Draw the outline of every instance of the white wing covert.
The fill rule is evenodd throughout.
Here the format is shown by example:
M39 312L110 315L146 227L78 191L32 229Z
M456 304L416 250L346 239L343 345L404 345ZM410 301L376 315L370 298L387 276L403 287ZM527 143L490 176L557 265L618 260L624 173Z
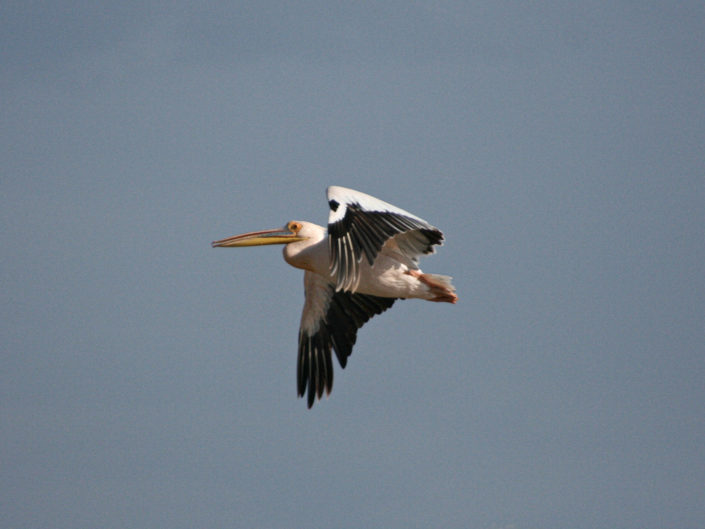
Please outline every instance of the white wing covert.
M330 209L328 228L328 234L331 268L336 280L335 291L354 291L359 281L360 272L359 266L364 256L371 267L386 241L395 237L399 248L406 257L416 262L419 255L434 253L433 246L442 244L443 238L442 232L424 220L404 210L366 194L338 186L330 186L326 192Z

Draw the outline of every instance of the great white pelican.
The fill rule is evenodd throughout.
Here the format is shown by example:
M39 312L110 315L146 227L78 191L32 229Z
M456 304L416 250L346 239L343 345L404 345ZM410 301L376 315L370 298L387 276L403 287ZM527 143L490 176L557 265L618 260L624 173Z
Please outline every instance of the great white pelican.
M458 298L449 276L423 273L418 266L419 256L434 253L434 245L441 245L444 238L442 232L424 220L404 210L366 194L339 186L331 186L326 190L330 210L327 228L303 221L290 221L282 228L245 233L213 242L212 247L241 247L276 244L284 244L283 257L288 264L304 270L305 301L300 323L297 368L297 390L300 397L307 395L308 408L325 393L329 395L333 384L332 349L343 369L355 343L357 331L372 317L391 307L396 299L418 298L430 301L456 303Z

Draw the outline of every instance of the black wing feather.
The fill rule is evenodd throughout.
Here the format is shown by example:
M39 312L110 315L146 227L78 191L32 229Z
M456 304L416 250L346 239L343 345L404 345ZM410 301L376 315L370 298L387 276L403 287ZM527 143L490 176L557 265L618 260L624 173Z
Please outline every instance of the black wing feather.
M421 236L419 251L425 255L434 252L433 246L443 243L443 235L441 231L422 220L399 213L387 211L368 211L355 202L346 204L345 216L328 225L329 247L331 258L331 270L335 271L337 279L336 289L350 290L355 283L358 273L358 265L364 256L371 267L387 239L416 229ZM338 209L339 203L335 204L334 212Z
M330 393L333 383L332 348L334 350L342 368L344 368L355 344L358 330L373 316L381 313L392 306L396 299L341 291L335 292L331 284L331 298L327 311L317 330L311 335L302 328L299 334L299 344L297 370L297 389L299 397L307 394L308 407L311 408L316 398L322 398L323 392Z

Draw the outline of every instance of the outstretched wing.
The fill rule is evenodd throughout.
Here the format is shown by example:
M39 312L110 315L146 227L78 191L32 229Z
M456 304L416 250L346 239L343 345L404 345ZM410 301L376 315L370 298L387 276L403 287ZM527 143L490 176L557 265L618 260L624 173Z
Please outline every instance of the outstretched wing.
M416 262L420 255L434 253L433 246L442 244L443 238L442 232L424 220L406 211L364 193L337 186L330 186L326 192L330 209L328 228L329 245L331 260L331 270L336 280L335 291L354 291L359 281L360 272L359 265L364 256L371 267L386 241L394 237L400 251L409 259Z
M340 365L344 368L355 344L357 331L361 327L373 316L381 313L393 305L395 298L387 298L340 291L336 291L334 285L325 278L307 270L304 275L305 295L305 302L300 325L297 370L297 394L303 398L308 388L308 407L311 408L316 397L321 398L324 391L329 395L333 384L333 370L331 349L334 349Z

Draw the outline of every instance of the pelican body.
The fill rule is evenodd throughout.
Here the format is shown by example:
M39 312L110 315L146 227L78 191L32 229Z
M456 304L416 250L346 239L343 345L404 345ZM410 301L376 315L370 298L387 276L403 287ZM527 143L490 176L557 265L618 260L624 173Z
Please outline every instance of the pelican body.
M284 244L283 255L287 263L304 271L305 302L300 324L297 369L297 390L300 397L307 395L308 408L312 407L315 399L331 392L333 383L332 349L344 369L356 339L357 330L372 317L390 308L396 299L420 298L430 301L456 303L458 298L449 276L422 273L418 265L419 256L434 253L434 246L441 245L444 239L441 231L415 215L366 194L338 186L330 186L326 192L330 209L327 228L303 221L291 221L281 228L246 233L213 242L212 247L243 247L276 244Z

